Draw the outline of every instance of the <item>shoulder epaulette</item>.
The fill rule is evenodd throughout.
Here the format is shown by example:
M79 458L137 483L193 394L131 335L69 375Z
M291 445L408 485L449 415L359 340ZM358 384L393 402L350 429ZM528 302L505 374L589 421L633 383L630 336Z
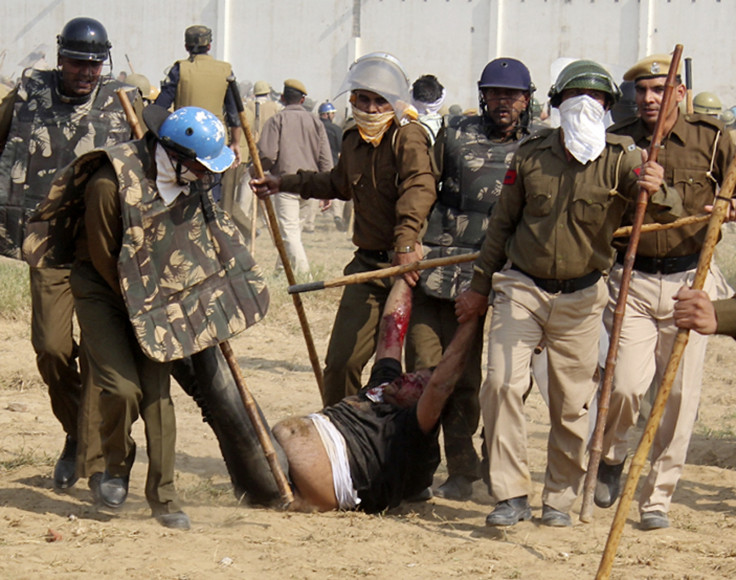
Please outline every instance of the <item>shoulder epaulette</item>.
M722 132L723 132L725 128L725 124L719 119L711 115L703 114L694 113L685 115L685 120L690 123L703 123L709 125Z
M549 135L556 130L554 128L544 127L537 130L521 139L519 143L519 148L527 146L532 143L534 143L549 136Z
M613 133L607 132L606 135L606 139L607 143L621 146L625 150L629 152L635 151L637 147L632 137L628 135L621 135Z
M609 133L618 131L618 130L632 125L639 121L639 117L629 117L610 126L607 130Z

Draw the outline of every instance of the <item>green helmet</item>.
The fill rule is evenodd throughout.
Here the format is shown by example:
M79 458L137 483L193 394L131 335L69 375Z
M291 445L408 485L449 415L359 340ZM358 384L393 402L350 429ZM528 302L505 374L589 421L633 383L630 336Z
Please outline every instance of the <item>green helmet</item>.
M210 45L212 41L212 31L209 27L202 25L195 25L188 27L185 31L185 45L187 49L195 49L199 47L206 47Z
M617 102L621 95L620 90L607 70L597 63L589 60L578 60L567 65L560 73L557 79L550 89L548 95L550 99L550 104L554 107L558 107L561 101L561 95L564 90L573 88L599 90L608 95L608 106L610 107Z
M719 118L726 126L730 126L736 122L736 116L731 109L726 109L720 114Z
M701 92L694 97L693 102L693 111L696 113L718 116L722 110L722 104L718 96L710 92Z

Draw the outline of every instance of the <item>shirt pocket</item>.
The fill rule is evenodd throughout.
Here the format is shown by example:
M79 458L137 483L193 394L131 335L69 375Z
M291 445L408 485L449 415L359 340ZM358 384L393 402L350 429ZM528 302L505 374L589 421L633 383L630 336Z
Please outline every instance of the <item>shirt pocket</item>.
M714 193L714 184L708 176L707 171L701 169L697 170L693 169L674 169L673 176L673 185L683 198L683 206L687 215L702 213L705 205L713 203Z
M556 177L537 175L528 176L524 181L526 205L525 211L529 215L535 217L541 217L549 215L552 209L554 195L558 188L558 178Z
M362 201L365 196L366 183L366 178L362 172L354 172L347 175L352 198L356 206L361 204Z
M585 184L576 191L572 201L572 205L571 212L574 219L579 223L587 225L594 225L602 223L606 220L607 214L615 194L610 189L598 186Z

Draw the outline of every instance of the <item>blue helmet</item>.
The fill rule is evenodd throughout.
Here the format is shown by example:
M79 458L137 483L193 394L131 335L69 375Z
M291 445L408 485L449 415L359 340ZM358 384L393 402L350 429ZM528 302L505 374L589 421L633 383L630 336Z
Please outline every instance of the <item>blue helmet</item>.
M318 113L321 114L327 113L336 112L336 109L334 105L328 101L326 101L320 105L318 109Z
M226 144L225 138L226 134L225 128L221 121L212 113L199 107L184 107L168 115L160 125L157 132L151 127L157 135L162 144L185 156L196 160L213 173L222 173L232 164L235 158L234 153Z
M534 92L535 87L531 80L531 76L527 67L520 61L516 59L503 57L495 59L489 62L483 70L478 85L479 89L490 87L516 89L530 92Z

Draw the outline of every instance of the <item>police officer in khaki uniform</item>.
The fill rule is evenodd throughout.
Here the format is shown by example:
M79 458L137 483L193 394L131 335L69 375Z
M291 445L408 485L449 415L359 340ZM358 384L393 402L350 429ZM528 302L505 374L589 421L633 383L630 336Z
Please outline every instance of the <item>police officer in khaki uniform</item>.
M613 262L612 235L641 186L652 195L652 203L678 211L661 190L662 174L653 163L642 166L642 153L629 138L605 134L604 114L621 94L607 70L592 61L575 61L563 69L550 91L551 104L560 110L561 129L544 129L519 146L505 178L501 195L492 215L469 290L458 297L457 304L460 323L485 311L491 286L495 293L489 341L488 370L480 397L490 469L491 490L497 504L485 523L491 526L509 526L532 517L528 498L532 484L527 461L523 397L528 388L530 361L535 347L545 339L548 355L550 429L541 523L550 526L571 526L569 512L581 488L585 472L589 422L588 407L595 394L601 315L609 297L603 275Z
M271 86L265 80L259 80L254 85L253 89L254 99L245 103L245 110L247 118L250 124L254 139L258 141L265 124L270 118L281 110L281 106L275 101L271 99Z
M660 382L672 349L677 330L673 316L674 296L680 287L692 282L708 224L702 223L675 229L641 234L624 317L603 448L603 458L599 470L595 501L601 508L614 504L620 490L620 478L628 451L628 431L637 421L641 400L653 380ZM736 149L720 121L709 115L680 113L678 106L687 92L681 82L675 90L672 108L663 112L665 125L658 163L663 169L667 189L681 198L686 215L700 214L712 202ZM691 335L652 449L652 467L639 496L642 529L657 529L669 526L667 514L673 492L681 474L698 408L706 343L705 336ZM648 148L660 108L671 59L670 55L652 55L637 63L624 75L624 79L634 81L639 117L614 125L609 131L613 134L631 137L642 148ZM605 318L607 326L611 326L623 268L622 263L628 239L617 239L614 244L619 254L608 283L611 295ZM714 298L721 275L714 263L703 288ZM644 222L654 219L650 210ZM633 213L631 209L625 219L630 222Z
M74 260L70 279L81 330L86 339L91 378L104 390L99 401L105 469L98 489L99 498L107 507L118 508L125 503L136 446L131 434L132 425L140 415L145 425L148 460L145 494L153 515L164 527L189 529L189 518L181 510L174 484L176 421L169 391L171 362L223 340L245 326L251 304L258 304L259 284L250 285L249 257L242 246L232 242L235 229L219 208L214 209L207 182L231 165L235 156L225 144L223 125L215 116L201 108L186 107L171 113L152 104L142 113L151 131L142 139L89 153L61 172L31 221L32 230L52 232L47 244L29 235L23 249L30 264L71 256Z
M480 249L492 209L500 194L505 173L520 142L529 133L530 101L534 88L529 71L522 62L511 58L498 58L487 64L478 81L480 116L447 117L435 144L435 154L443 167L437 201L430 215L423 243L429 248L428 259L472 253ZM406 358L408 370L436 367L458 326L453 301L469 283L472 276L472 265L467 263L422 271L414 296L414 305L407 338ZM463 501L471 496L473 482L481 476L479 461L471 440L478 426L480 411L478 396L482 377L481 364L483 345L483 316L466 366L443 412L441 423L443 428L444 448L449 477L436 491L438 496Z
M282 191L298 192L304 198L353 200L355 209L353 241L358 248L353 259L345 268L344 273L351 274L379 269L391 265L407 264L423 259L419 235L436 196L436 187L426 132L416 123L407 123L404 113L409 103L409 81L403 68L396 58L386 53L372 53L359 58L351 67L339 93L349 91L355 125L345 132L341 156L336 167L331 172L321 173L303 171L278 178L271 176L250 181L259 198ZM322 398L325 406L334 404L361 389L361 372L375 351L380 316L391 286L389 279L345 286L334 324L327 353ZM420 275L415 272L403 275L412 287Z
M95 19L80 17L68 21L57 38L58 69L54 70L25 69L18 84L0 104L0 252L14 258L20 258L20 249L24 239L26 218L47 193L55 172L69 163L78 155L94 148L126 141L131 138L131 130L115 91L125 86L102 73L105 62L109 62L111 46L104 26ZM80 352L73 336L73 301L69 284L70 263L51 268L30 268L32 310L31 338L39 371L48 388L53 412L64 428L66 443L54 471L54 486L61 490L73 486L79 477L90 477L90 486L94 485L92 476L103 470L98 428L99 419L93 385L84 384L75 360ZM128 97L139 111L142 105L131 87Z

